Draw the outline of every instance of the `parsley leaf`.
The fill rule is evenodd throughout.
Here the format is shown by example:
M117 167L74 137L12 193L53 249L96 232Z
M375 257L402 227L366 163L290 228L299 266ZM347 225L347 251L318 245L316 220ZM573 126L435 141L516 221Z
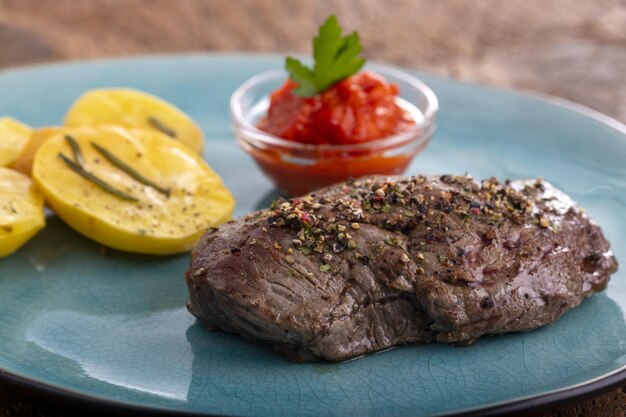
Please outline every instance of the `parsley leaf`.
M311 69L302 64L299 60L291 57L287 57L285 63L285 68L288 72L292 81L296 82L299 86L293 93L306 97L314 96L317 92L315 77Z
M294 89L294 93L303 97L309 97L322 92L336 83L356 73L365 64L365 59L359 56L362 49L358 34L354 32L342 38L342 29L335 16L331 15L320 27L318 36L313 39L313 49L314 65L312 69L302 64L299 60L292 57L286 57L285 68L289 74L290 79L298 84L298 88Z

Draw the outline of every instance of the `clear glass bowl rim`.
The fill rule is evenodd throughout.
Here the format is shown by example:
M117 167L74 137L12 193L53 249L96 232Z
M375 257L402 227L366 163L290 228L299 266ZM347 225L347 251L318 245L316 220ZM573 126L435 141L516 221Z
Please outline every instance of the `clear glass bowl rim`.
M410 128L397 134L379 139L362 143L337 145L333 144L309 144L291 141L267 133L259 129L246 118L243 112L241 104L243 99L250 90L259 84L280 78L287 79L285 71L281 69L274 69L262 72L250 78L234 91L230 100L230 108L231 118L236 130L243 129L246 137L239 137L245 141L253 141L268 146L304 151L348 151L369 150L379 148L387 148L420 138L422 133L427 134L431 132L435 122L439 104L436 96L430 88L417 78L403 71L381 65L370 65L365 69L370 70L383 76L390 76L403 81L423 95L426 101L426 109L421 111L423 115L423 120ZM417 107L413 102L409 104Z

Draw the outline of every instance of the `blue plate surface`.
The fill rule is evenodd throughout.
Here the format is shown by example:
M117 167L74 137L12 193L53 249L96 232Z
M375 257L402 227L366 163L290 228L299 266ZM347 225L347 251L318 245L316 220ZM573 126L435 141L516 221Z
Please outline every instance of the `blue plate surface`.
M482 339L472 347L458 348L438 344L400 348L345 363L292 364L268 347L253 344L231 334L206 332L184 308L187 296L183 276L189 256L153 257L113 252L105 256L97 245L74 232L55 217L49 217L47 228L12 257L0 260L0 368L9 374L66 393L135 406L238 416L348 416L434 416L484 409L505 410L508 405L533 404L532 398L548 401L582 392L596 384L623 376L626 368L626 267L615 273L607 291L593 297L555 323L536 331ZM622 125L584 109L509 92L420 75L440 98L439 126L432 144L412 163L409 173L469 173L478 178L491 176L516 178L542 177L568 193L602 226L618 259L626 263L626 130ZM231 92L251 75L283 65L280 57L257 55L191 55L74 63L0 72L0 112L37 126L59 124L72 101L90 87L129 86L153 93L175 103L199 122L207 138L205 157L237 197L237 216L266 205L274 194L271 184L232 140L227 106Z

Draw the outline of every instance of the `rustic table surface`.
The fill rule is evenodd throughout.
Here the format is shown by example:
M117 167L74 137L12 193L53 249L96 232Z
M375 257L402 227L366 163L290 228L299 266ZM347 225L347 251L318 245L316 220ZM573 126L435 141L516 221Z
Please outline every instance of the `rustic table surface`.
M376 60L485 84L535 90L577 101L626 123L626 2L622 0L527 0L523 1L475 0L361 0L357 1L273 0L222 1L218 0L13 0L0 0L0 68L69 59L86 59L113 56L194 51L310 51L310 40L318 25L328 14L335 13L346 26L360 31L366 56ZM85 410L76 405L39 395L15 386L4 384L0 386L0 417L84 415ZM590 399L585 399L539 413L540 417L626 417L626 386ZM99 413L114 414L113 409Z

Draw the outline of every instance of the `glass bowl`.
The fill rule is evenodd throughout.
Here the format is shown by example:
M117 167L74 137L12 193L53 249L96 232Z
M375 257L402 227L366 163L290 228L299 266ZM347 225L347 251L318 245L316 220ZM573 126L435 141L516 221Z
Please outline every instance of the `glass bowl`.
M412 115L416 124L403 132L369 142L342 145L326 144L316 145L290 141L267 133L257 128L256 124L267 112L269 105L269 95L283 84L287 77L284 70L271 70L254 76L239 87L231 96L230 109L235 139L240 147L254 158L258 165L280 190L290 195L302 195L324 186L348 179L373 174L393 175L402 174L415 156L425 148L430 141L436 126L435 121L439 103L433 91L416 78L402 71L382 66L369 66L367 70L380 74L389 82L400 87L397 103Z

